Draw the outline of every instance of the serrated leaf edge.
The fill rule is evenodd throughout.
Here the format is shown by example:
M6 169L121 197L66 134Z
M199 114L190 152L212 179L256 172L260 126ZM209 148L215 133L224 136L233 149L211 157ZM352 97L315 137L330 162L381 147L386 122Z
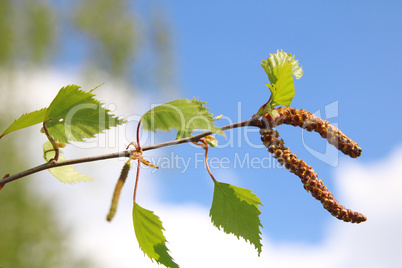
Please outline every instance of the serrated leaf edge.
M222 230L227 234L231 234L235 235L238 239L240 239L240 235L238 235L232 232L225 230L224 226L220 224L219 225L215 223L216 222L212 220L212 214L210 213L211 220L214 226L218 228L220 231L222 227ZM251 240L245 237L241 236L245 241L251 243L249 244L254 245L255 249L257 249L258 255L260 255L261 251L262 251L260 247L257 246L257 244L252 243ZM243 201L251 205L250 203L246 201L246 199L239 198L238 194L237 193L234 189L235 186L228 184L226 185L229 185L231 189L232 188L236 196L241 202ZM259 221L259 230L257 235L258 237L257 241L259 241L262 248L261 237L261 232L260 227L263 227L260 220ZM224 191L220 188L226 197L231 203L237 212L237 214L241 216L241 214L236 208L230 199ZM240 217L244 225L248 228L250 233L254 233L249 229L249 227L244 219L244 217ZM258 210L259 214L258 215L262 214L261 213L260 208L259 210L258 205L263 205L257 196L259 203L255 206ZM227 183L222 183L217 181L213 183L219 187L220 187L220 184L225 184ZM255 194L250 191L251 193L255 195Z
M134 201L133 210L133 219L134 231L138 241L138 239L136 229L136 225L134 219L134 214L137 213L137 218L140 212L143 216L145 218L155 225L159 228L158 224L160 225L161 229L161 237L163 241L162 243L158 243L158 244L154 246L147 241L145 241L149 248L153 248L153 249L158 256L161 257L161 255L157 253L156 249L155 251L156 246L160 245L165 247L166 249L166 253L169 257L171 262L176 265L173 267L179 267L174 261L174 260L170 255L169 253L170 251L166 246L167 241L163 233L164 229L165 230L159 217L154 212L141 207L135 202ZM141 246L139 240L138 243L140 248L144 253L146 255L153 261L155 260L158 264L161 264L167 267L171 267L160 261L148 255ZM149 217L137 209L139 208L148 211L154 216L156 217L157 222L154 221ZM152 231L144 225L144 228L149 229L148 230L149 233L155 234L155 237L160 238L160 235ZM144 236L145 236L143 231L142 230L143 228L140 228L139 232ZM139 227L138 225L137 228Z
M40 123L43 122L44 118L44 116L40 121L36 120L35 123L29 124L26 126L13 130L9 131L10 128L17 123L25 119L29 116L35 113L39 113L38 114L42 113L46 114L47 110L47 108L43 108L38 110L37 110L27 113L25 113L19 117L20 118L14 120L12 124L0 135L0 139L6 135L14 131L15 131L32 126Z

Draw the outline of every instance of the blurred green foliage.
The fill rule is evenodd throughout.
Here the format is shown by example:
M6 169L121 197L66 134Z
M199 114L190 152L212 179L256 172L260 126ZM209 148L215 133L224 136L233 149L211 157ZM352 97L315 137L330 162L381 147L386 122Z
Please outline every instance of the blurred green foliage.
M148 86L152 88L167 85L173 80L173 63L172 48L168 23L159 6L152 6L149 17L143 9L138 13L134 2L123 0L81 0L77 1L61 0L0 0L0 79L9 86L0 87L3 107L11 114L2 114L0 121L0 129L4 130L15 117L11 112L23 113L17 108L24 108L14 104L11 100L18 100L23 92L14 89L12 70L24 71L32 68L37 69L50 66L56 68L64 63L76 69L99 70L118 78ZM25 179L7 184L0 192L0 264L4 267L32 268L39 267L94 267L90 259L75 256L68 239L69 232L60 227L53 211L52 203L40 196ZM24 152L19 152L14 142L19 139L1 140L0 179L6 172L19 171L28 168L24 160ZM66 55L72 56L68 63L59 61ZM85 51L76 57L75 49ZM23 136L24 142L29 142L29 136Z
M60 58L64 61L79 68L86 67L90 74L94 69L103 71L115 77L143 86L154 87L171 86L175 77L171 28L162 8L151 1L147 7L142 6L137 10L134 2L126 0L84 0L76 1L60 0L56 1L46 0L0 0L0 67L20 66L36 64L60 64ZM64 58L67 54L68 59Z
M1 218L0 223L0 263L5 267L33 268L58 267L89 267L91 261L74 256L68 243L68 232L60 227L48 202L33 192L30 186L25 181L21 181L6 185L0 193L0 202L1 206L0 211ZM4 161L2 160L1 170L5 170Z
M89 60L97 64L97 66L103 66L117 74L124 74L129 68L129 64L134 58L137 47L137 28L134 13L130 11L125 0L86 0L81 2L77 8L73 18L75 25L87 35L91 40L91 45L94 49L90 51Z
M2 0L0 3L0 34L1 38L0 45L0 65L8 65L23 61L38 62L43 60L49 56L49 52L54 45L56 24L55 21L56 16L51 6L45 2L37 0L27 1L18 1Z

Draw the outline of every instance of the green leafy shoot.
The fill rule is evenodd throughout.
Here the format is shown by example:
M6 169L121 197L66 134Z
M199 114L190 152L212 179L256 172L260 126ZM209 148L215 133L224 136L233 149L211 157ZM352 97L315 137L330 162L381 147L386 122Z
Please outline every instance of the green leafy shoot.
M270 57L265 60L262 61L261 65L264 70L267 74L271 84L275 84L277 80L277 78L274 73L274 69L276 66L280 66L287 62L291 63L292 69L292 74L296 77L294 78L299 79L303 76L303 71L302 66L299 65L298 60L295 59L295 56L293 56L289 53L287 53L282 50L280 51L278 50L276 54L271 54L270 52Z
M281 51L278 50L276 54L270 54L271 57L262 61L261 65L267 74L271 84L266 84L271 91L271 95L267 103L261 106L261 107L255 115L258 117L267 113L273 114L273 108L279 105L290 106L295 94L295 89L293 76L297 79L301 78L303 74L303 70L294 56L281 50Z
M240 236L254 245L260 255L262 248L260 227L262 227L259 217L261 213L257 205L262 205L258 197L249 190L224 183L215 182L213 200L210 212L211 221L218 229L222 228L225 233L232 233L239 238Z
M271 92L271 97L272 103L271 107L274 107L278 105L290 106L295 93L294 78L293 80L291 66L290 62L286 62L282 65L276 66L273 70L273 75L278 79L275 83L271 85L266 83Z
M152 131L156 132L157 130L168 131L174 129L178 130L177 139L188 137L192 134L194 130L208 130L217 133L222 133L219 128L215 126L215 122L213 122L213 115L209 113L209 109L204 106L205 102L202 102L196 99L191 100L185 99L177 99L155 107L143 115L142 119L143 129L147 131Z
M82 91L78 85L69 85L61 89L48 108L45 119L45 124L50 135L57 141L65 143L69 141L82 141L87 138L91 138L109 128L115 126L125 123L125 121L117 118L113 115L109 114L109 110L103 108L103 104L96 100L92 91L88 92Z
M44 121L45 116L47 109L48 108L44 108L30 113L24 114L18 119L13 122L0 136L0 139L5 135L11 132L35 125Z
M174 268L175 267L179 267L173 260L169 254L169 250L166 246L166 239L163 234L164 229L160 220L153 212L145 209L141 207L136 203L134 203L133 212L133 221L135 234L140 247L146 255L152 259L150 260L155 260L158 264L162 264L168 267Z
M85 181L89 181L93 180L92 178L82 174L75 170L73 166L69 165L58 167L48 169L50 170L49 171L49 172L60 181L66 183L72 183ZM55 154L52 144L49 141L45 143L44 142L43 147L44 154L43 156L44 158L47 162L54 158ZM60 151L59 160L57 161L62 161L66 160L62 155Z

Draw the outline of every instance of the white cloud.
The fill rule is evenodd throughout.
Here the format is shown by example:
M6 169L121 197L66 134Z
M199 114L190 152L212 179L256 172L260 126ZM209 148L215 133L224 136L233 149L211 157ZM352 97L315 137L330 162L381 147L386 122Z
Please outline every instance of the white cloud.
M338 191L337 198L350 208L362 212L368 217L368 221L359 225L334 221L329 224L324 238L321 244L285 243L275 243L263 234L263 252L259 258L253 246L231 235L227 235L213 227L210 221L208 208L192 204L173 205L160 202L157 197L158 189L148 171L143 172L140 183L139 201L142 206L155 212L162 219L172 256L183 267L324 267L328 268L353 267L397 267L401 266L402 237L402 174L399 170L402 160L402 147L398 147L392 154L377 162L364 164L357 161L344 163L338 167L335 182ZM108 160L107 164L87 164L85 169L76 167L87 174L96 178L93 182L79 184L72 186L61 184L46 172L35 178L36 185L44 186L40 191L54 200L62 222L73 227L72 245L79 254L92 256L99 263L97 267L158 267L156 263L152 263L140 250L135 239L131 217L133 178L129 179L123 190L117 214L112 223L107 223L105 220L114 185L123 162L116 160ZM55 73L35 73L18 83L18 87L23 88L25 98L40 104L37 108L48 105L60 87L80 79ZM103 85L102 96L109 101L118 104L119 114L130 114L134 105L140 107L141 99L134 100L120 92L116 95L113 90L114 83ZM101 152L121 150L121 141L114 147L87 150L95 155ZM117 132L118 137L126 142L126 129ZM68 149L71 158L80 154L79 149ZM31 147L36 158L41 150L40 145ZM40 134L36 130L34 140L40 139Z

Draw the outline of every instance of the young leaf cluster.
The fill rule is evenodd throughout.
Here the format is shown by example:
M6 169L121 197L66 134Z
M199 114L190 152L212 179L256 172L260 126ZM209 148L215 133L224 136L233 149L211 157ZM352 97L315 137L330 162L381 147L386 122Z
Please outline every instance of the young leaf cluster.
M262 250L260 226L262 227L259 217L261 212L257 206L262 204L259 198L249 190L224 183L214 181L215 185L213 199L210 211L211 220L214 226L228 234L233 234L239 238L240 236L255 246L259 256ZM141 207L134 201L133 212L133 221L135 233L137 239L140 247L146 255L160 264L170 267L179 267L172 258L166 245L167 241L163 234L164 229L160 220L154 213Z
M262 248L260 227L262 227L259 217L261 212L258 207L261 203L258 197L249 190L216 181L210 172L207 158L209 146L213 147L217 147L217 140L212 136L208 135L194 143L200 145L206 152L205 159L207 168L215 184L214 195L210 213L211 221L218 229L222 228L224 232L233 234L238 237L242 237L247 241L254 245L260 255ZM189 137L195 129L201 129L208 130L212 132L222 132L215 125L214 118L208 111L203 102L194 99L190 101L186 99L179 99L158 106L150 110L142 118L143 126L144 130L153 131L161 130L168 131L174 128L178 130L177 138ZM144 253L153 260L168 267L178 267L170 255L166 245L166 240L163 234L163 229L162 224L158 217L152 212L141 207L135 202L135 192L134 195L133 222L136 236L140 246ZM142 154L139 144L134 144L136 150L136 158ZM139 166L137 166L137 182L138 178Z
M297 79L301 78L303 74L302 66L299 66L299 64L295 57L288 53L278 50L276 54L270 54L270 57L262 61L261 65L266 73L271 84L266 83L266 86L270 89L271 95L267 103L262 106L256 114L256 116L261 116L272 111L276 106L281 105L288 107L290 106L295 94L295 88L293 75Z
M70 141L84 141L84 139L91 138L109 128L115 126L125 123L125 121L116 117L108 112L111 112L104 108L102 103L96 100L92 91L88 92L82 91L78 85L70 85L60 89L58 93L51 103L48 108L45 108L23 115L12 123L0 136L0 138L11 132L35 125L43 122L48 131L50 136L56 141L63 143L67 143Z
M58 93L48 107L22 115L19 119L15 120L0 136L0 138L14 131L42 123L44 124L42 130L50 141L43 145L44 152L43 157L48 162L53 160L58 161L63 161L66 159L59 153L59 147L64 145L70 141L83 141L87 138L91 138L109 128L115 126L125 123L125 121L109 113L110 111L104 108L102 103L95 99L92 90L88 92L82 91L78 85L69 85L60 89ZM93 179L81 174L75 170L71 165L49 169L50 173L62 182L71 183L81 181L88 181Z

